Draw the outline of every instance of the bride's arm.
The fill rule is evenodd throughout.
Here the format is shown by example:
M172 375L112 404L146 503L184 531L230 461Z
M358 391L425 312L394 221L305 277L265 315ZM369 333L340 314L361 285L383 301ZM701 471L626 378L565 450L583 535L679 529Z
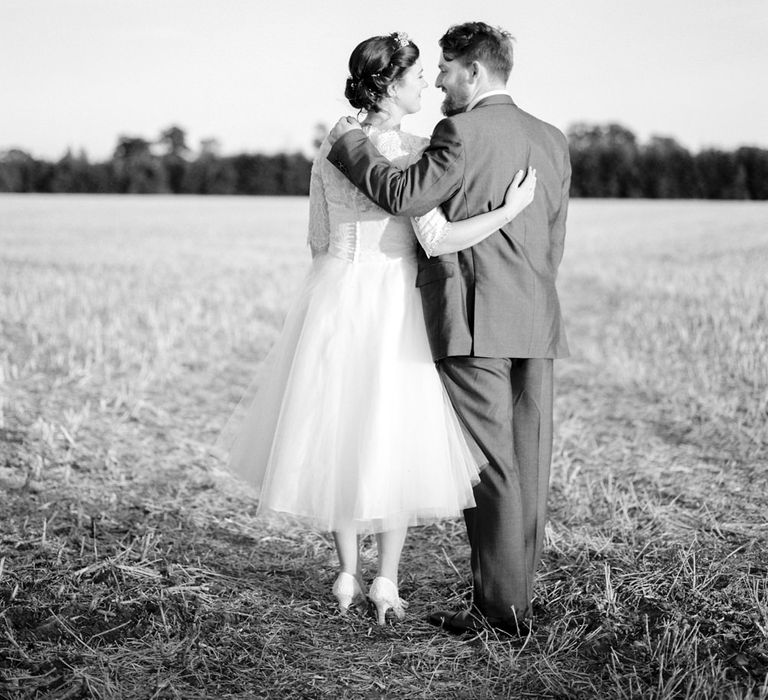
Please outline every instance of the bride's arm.
M323 180L321 174L321 166L322 162L318 156L313 164L311 171L309 201L309 217L307 241L313 259L318 256L327 252L330 239L330 227L328 207Z
M416 235L428 257L456 252L473 246L497 231L513 219L532 201L536 182L536 170L529 167L527 173L521 170L516 173L506 193L503 205L492 211L457 222L448 222L439 207L420 217L412 217Z

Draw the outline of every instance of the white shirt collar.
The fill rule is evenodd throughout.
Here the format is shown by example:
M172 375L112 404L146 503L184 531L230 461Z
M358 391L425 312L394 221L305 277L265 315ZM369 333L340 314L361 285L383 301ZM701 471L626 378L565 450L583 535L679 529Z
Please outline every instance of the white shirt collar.
M475 97L468 105L465 110L467 112L474 108L480 101L488 97L498 95L506 95L512 97L511 93L505 89L497 89L495 90L487 91Z

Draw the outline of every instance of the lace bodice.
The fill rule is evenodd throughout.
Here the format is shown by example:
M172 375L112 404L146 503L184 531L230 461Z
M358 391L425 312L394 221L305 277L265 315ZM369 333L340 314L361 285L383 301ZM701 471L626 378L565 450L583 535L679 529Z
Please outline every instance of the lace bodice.
M415 219L391 215L379 207L357 188L326 159L331 146L326 139L322 145L313 164L311 176L308 243L315 254L326 251L331 255L354 262L390 258L414 257L419 242L430 256L436 245L447 233L450 226L438 209ZM416 161L429 143L428 139L397 130L381 130L371 127L364 127L364 131L381 154L400 167L407 167Z

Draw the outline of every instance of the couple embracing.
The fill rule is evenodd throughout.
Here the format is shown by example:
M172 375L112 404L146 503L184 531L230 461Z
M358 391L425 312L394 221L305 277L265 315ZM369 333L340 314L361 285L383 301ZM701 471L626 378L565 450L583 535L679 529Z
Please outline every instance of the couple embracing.
M400 130L401 118L420 109L420 94L426 86L417 46L403 33L374 37L359 44L351 54L345 96L365 119L341 119L321 148L311 175L309 239L313 263L268 360L258 395L248 411L230 455L233 470L258 488L260 511L288 513L334 535L340 568L332 589L342 611L367 599L374 605L378 622L405 615L397 584L400 556L408 527L463 513L471 549L473 601L467 610L432 613L428 620L454 633L475 632L488 626L514 634L524 633L531 616L532 587L543 544L552 442L552 360L568 354L554 279L563 253L570 173L567 141L557 129L518 108L505 88L512 68L512 39L506 32L477 21L451 27L440 41L441 52L436 87L444 91L443 118L428 140ZM359 556L360 536L375 532L379 566L368 591Z

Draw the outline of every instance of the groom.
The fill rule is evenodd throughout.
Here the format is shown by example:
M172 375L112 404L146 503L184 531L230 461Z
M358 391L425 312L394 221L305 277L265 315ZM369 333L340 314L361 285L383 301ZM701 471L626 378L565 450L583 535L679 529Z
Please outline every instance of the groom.
M372 200L394 215L416 216L441 205L448 221L462 220L499 207L514 172L533 166L539 180L533 202L509 224L472 248L429 259L420 251L417 285L420 289L432 353L452 403L488 464L475 488L476 508L465 511L474 587L472 609L432 614L430 621L453 632L478 631L484 623L516 635L524 631L531 614L532 587L543 544L552 444L553 359L568 355L555 282L557 270L562 257L571 170L566 139L560 131L518 108L505 88L513 64L511 35L479 21L452 26L439 42L442 50L436 86L445 92L443 112L448 116L437 124L422 159L403 171L378 153L359 128L342 120L334 129L335 142L327 158Z

